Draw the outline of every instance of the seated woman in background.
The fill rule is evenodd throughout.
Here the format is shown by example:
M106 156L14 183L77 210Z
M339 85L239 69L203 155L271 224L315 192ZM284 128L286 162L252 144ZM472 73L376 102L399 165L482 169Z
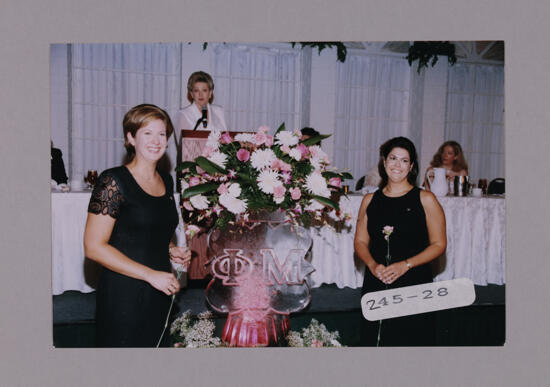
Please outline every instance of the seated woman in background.
M227 131L227 126L225 122L223 108L220 106L211 104L214 99L213 90L214 92L214 83L212 77L203 71L193 72L189 78L187 85L187 95L190 105L179 111L177 121L178 125L178 129L189 129Z
M468 176L468 166L466 161L460 144L454 141L446 141L441 145L430 163L430 167L426 170L424 186L428 191L430 189L427 177L430 172L432 172L433 168L446 168L446 175L448 180L452 179L456 176Z

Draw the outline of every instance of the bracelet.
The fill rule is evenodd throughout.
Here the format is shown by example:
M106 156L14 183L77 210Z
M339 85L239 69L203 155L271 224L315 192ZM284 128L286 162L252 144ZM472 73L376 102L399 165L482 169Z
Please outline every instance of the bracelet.
M408 259L404 261L406 264L409 271L412 267L412 265L409 261L408 263Z

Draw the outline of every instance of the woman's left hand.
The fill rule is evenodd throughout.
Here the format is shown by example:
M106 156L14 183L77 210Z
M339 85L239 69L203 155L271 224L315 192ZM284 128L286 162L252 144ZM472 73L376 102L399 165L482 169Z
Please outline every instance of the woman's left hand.
M188 266L191 260L191 252L189 249L185 247L174 246L169 249L169 252L170 258L174 263L183 265L184 267Z
M401 261L392 264L386 267L382 270L380 280L386 284L390 284L394 282L409 270L409 269L405 261Z

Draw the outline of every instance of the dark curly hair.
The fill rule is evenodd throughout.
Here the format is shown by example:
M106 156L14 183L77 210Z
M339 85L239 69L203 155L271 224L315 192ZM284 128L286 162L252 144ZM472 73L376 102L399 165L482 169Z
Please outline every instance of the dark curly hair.
M407 150L412 168L411 169L407 176L407 180L411 185L415 186L418 175L419 169L417 161L417 153L414 144L407 137L396 137L387 141L380 146L380 157L378 165L378 169L381 180L379 184L379 189L383 189L388 183L388 176L384 166L384 162L387 158L390 152L395 148L402 148Z

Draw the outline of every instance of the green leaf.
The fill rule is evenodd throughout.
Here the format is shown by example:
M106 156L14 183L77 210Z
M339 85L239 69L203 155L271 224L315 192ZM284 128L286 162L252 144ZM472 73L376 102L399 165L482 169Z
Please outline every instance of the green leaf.
M184 161L177 166L175 170L177 171L181 171L189 168L190 169L195 166L198 165L194 162L190 161Z
M254 179L250 177L250 175L244 173L238 172L237 175L240 178L244 180L248 183L251 184L255 184L255 180Z
M325 179L329 179L335 177L341 177L341 175L339 173L330 171L325 171L321 173L323 174L322 175Z
M185 199L196 195L201 194L215 190L219 187L220 183L212 183L210 182L189 187L183 192L182 197Z
M335 202L327 198L321 196L313 195L312 194L312 198L325 205L326 206L336 209L338 212L339 210L339 205Z
M213 174L218 173L227 174L226 170L220 166L212 162L206 158L202 156L200 156L195 159L196 164L202 169L209 174Z
M341 173L341 177L344 179L349 180L353 179L353 177L350 173L346 172L342 172L344 173Z
M327 138L331 136L331 134L327 134L329 135L321 135L309 138L301 142L305 145L308 146L309 146L317 144L321 142L322 140Z

